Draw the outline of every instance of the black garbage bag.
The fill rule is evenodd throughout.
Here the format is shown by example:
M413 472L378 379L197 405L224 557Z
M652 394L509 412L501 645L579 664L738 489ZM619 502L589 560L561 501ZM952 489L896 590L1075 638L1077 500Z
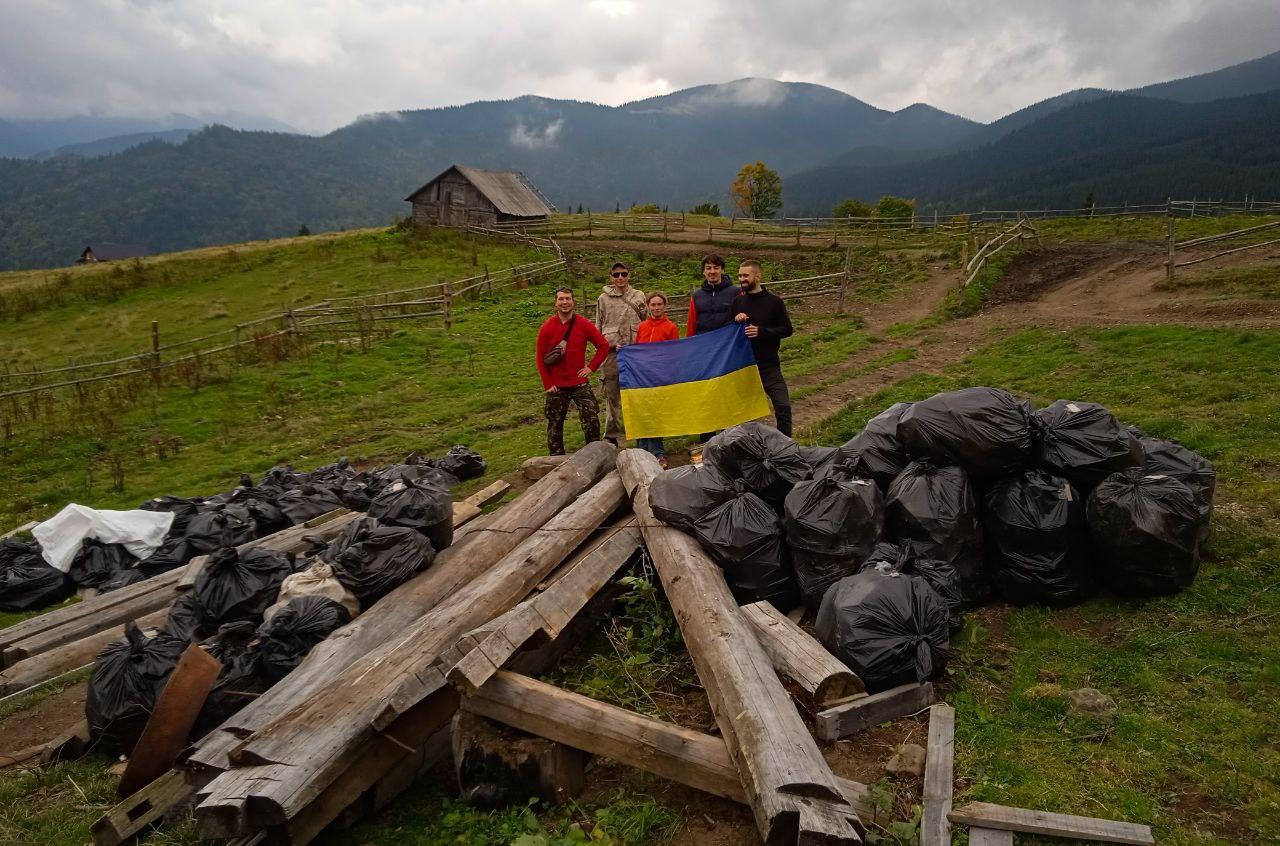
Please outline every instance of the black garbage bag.
M692 464L666 470L660 473L651 481L649 489L649 503L656 517L666 523L691 533L695 523L713 508L733 498L736 494L733 482L713 466L705 462L701 464Z
M260 653L256 646L256 625L244 621L221 626L213 636L201 643L202 647L221 662L222 669L214 686L207 697L192 733L193 737L203 736L216 728L270 687L272 683L261 671Z
M465 480L482 476L486 469L486 463L480 455L464 445L455 445L442 457L438 459L426 459L422 463L441 470L460 480Z
M96 657L88 684L86 715L91 743L95 749L110 754L130 754L148 720L157 698L187 645L186 641L160 633L149 639L132 621L125 626L125 639L108 646Z
M1095 403L1058 400L1035 413L1035 425L1037 433L1036 460L1041 466L1069 481L1085 495L1110 473L1141 465L1143 456L1139 440L1104 407Z
M344 506L354 511L366 512L369 507L374 496L382 490L384 486L381 482L374 484L369 481L357 478L352 478L340 483L336 483L332 489L342 502Z
M231 547L224 547L211 554L196 578L192 594L195 599L203 629L215 628L227 623L242 621L259 622L265 609L275 603L281 582L295 570L293 554L261 548L253 548L240 552Z
M169 537L154 553L137 563L136 568L148 577L154 576L186 565L196 554L193 550L189 541L183 537Z
M324 558L333 566L335 578L356 595L362 608L366 608L420 571L427 569L434 560L435 552L429 540L415 529L382 524L374 517L363 517L349 523L324 553Z
M1032 456L1032 405L1003 390L986 387L973 387L939 394L914 404L902 414L898 431L912 459L927 459L939 465L957 464L975 477L986 478L1022 469Z
M432 548L439 552L451 546L453 534L453 501L448 489L428 482L403 479L400 486L392 484L374 498L367 511L368 515L389 526L398 526L417 530L430 540Z
M723 567L727 583L741 605L766 599L784 613L799 602L799 590L792 576L783 539L782 520L767 502L747 490L744 482L738 481L738 495L706 513L694 526L695 537Z
M963 626L965 604L959 576L954 567L948 562L922 554L911 540L900 544L889 541L880 541L864 561L858 571L869 569L884 573L897 572L922 577L937 593L948 614L949 629L952 635L958 632Z
M36 543L29 543L13 538L0 540L0 611L15 612L43 608L63 601L75 591L75 585L64 573L45 562Z
M104 594L148 579L148 575L136 567L130 567L118 571L98 587L99 594Z
M795 442L775 428L754 421L731 427L714 436L704 447L703 458L731 479L746 481L749 490L779 509L791 487L812 475L812 470L802 456Z
M791 547L790 554L792 569L802 602L808 609L816 611L829 587L843 577L857 573L861 564L856 556L831 554Z
M258 538L256 524L248 509L241 504L221 503L203 508L189 520L185 538L193 555L209 554L224 546L238 546Z
M403 463L390 465L376 472L375 476L380 483L379 491L397 481L414 481L436 486L447 490L457 485L459 481L455 476L443 470L425 463L417 454L410 454Z
M1007 600L1016 604L1035 603L1058 606L1075 603L1087 597L1093 589L1085 514L1086 499L1068 480L1036 467L996 481L987 491L984 500L983 523L988 554L988 575L998 593Z
M784 501L784 522L787 542L791 548L794 573L804 602L809 608L817 608L830 584L856 572L881 535L884 523L883 497L873 481L865 479L844 479L830 475L797 484Z
M261 482L256 487L258 494L273 497L288 490L294 489L310 482L310 474L297 472L290 464L275 465L265 474Z
M277 494L274 490L256 487L242 488L233 493L228 505L244 507L254 525L255 537L263 537L289 527L292 524L275 501Z
M276 503L288 521L293 525L298 525L334 510L346 507L339 495L328 488L307 483L299 487L287 490L277 496Z
M885 500L886 531L890 538L903 542L911 541L914 553L922 557L936 558L950 563L959 574L964 595L968 602L978 602L987 598L989 591L983 565L982 536L974 493L967 472L956 466L937 467L926 461L912 461L894 481Z
M825 469L839 458L839 448L826 446L802 446L798 447L801 456L810 467L811 473L810 478L815 478L822 474Z
M1170 594L1190 586L1199 568L1198 543L1202 518L1191 488L1172 476L1163 474L1148 475L1139 467L1111 475L1097 486L1088 499L1087 518L1090 537L1098 553L1103 581L1117 594L1137 597Z
M948 614L942 601L934 590L922 577L867 569L836 582L825 596L815 622L815 632L822 643L861 678L869 692L877 692L903 684L926 681L944 669L950 655Z
M1206 539L1210 528L1216 479L1216 472L1211 462L1192 450L1174 441L1151 438L1142 438L1140 443L1144 452L1143 472L1149 475L1168 475L1184 483L1191 489L1201 516L1200 542Z
M257 628L257 648L259 658L259 670L273 683L281 679L299 665L313 647L328 637L331 633L352 620L350 614L343 605L327 597L311 595L293 598Z
M169 635L187 642L196 641L209 634L210 629L204 627L199 605L193 593L189 591L179 595L171 606L162 630Z
M358 474L350 465L349 458L343 457L336 462L318 468L304 475L309 483L319 485L331 485L342 482L354 477Z
M92 538L86 538L83 542L81 548L72 561L68 574L73 583L79 587L98 588L112 579L118 572L131 568L137 559L121 544L106 544Z
M911 403L899 402L872 418L861 431L840 448L837 463L850 462L854 476L874 479L883 491L887 491L888 487L909 461L906 449L899 434L899 425L903 414L911 407Z
M141 510L156 512L168 512L173 514L174 518L165 538L179 538L185 535L190 519L199 511L204 503L202 499L167 495L149 500L137 507Z

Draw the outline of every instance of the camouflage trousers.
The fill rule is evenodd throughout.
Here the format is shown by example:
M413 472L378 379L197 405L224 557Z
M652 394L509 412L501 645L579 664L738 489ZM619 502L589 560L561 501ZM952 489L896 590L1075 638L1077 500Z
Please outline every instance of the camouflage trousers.
M565 453L563 433L564 424L571 404L576 405L586 443L597 441L601 438L598 402L588 383L570 388L561 388L555 392L546 394L545 415L547 419L547 433L548 455L561 455Z
M625 437L621 403L619 376L616 352L612 352L606 358L600 369L601 379L601 389L605 405L605 437L612 439L621 444Z

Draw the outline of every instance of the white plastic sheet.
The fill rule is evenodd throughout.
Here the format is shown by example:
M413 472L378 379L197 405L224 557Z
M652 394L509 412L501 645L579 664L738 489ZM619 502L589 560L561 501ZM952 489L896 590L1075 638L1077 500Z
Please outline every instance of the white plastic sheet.
M94 539L104 543L121 543L138 559L145 559L155 552L162 543L174 519L174 514L170 512L97 510L73 503L68 505L53 517L32 528L32 534L40 544L43 556L47 563L65 573L80 550L85 539Z

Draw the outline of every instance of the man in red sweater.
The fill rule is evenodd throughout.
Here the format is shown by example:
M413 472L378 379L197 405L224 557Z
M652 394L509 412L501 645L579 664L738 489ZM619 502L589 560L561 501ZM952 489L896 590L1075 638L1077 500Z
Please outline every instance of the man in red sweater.
M562 287L556 290L556 311L540 328L536 342L535 359L546 394L545 413L547 424L548 454L564 455L563 429L570 403L577 407L586 442L600 440L599 405L587 378L600 367L610 352L610 344L591 321L575 312L574 294L570 288ZM590 363L586 364L585 349L589 340L596 351Z

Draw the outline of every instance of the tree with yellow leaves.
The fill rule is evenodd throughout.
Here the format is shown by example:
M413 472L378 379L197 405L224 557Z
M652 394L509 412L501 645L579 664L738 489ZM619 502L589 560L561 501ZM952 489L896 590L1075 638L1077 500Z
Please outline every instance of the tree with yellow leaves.
M752 218L769 218L782 208L782 182L778 173L767 166L763 161L758 160L742 167L731 187L731 194L735 207L740 214Z

